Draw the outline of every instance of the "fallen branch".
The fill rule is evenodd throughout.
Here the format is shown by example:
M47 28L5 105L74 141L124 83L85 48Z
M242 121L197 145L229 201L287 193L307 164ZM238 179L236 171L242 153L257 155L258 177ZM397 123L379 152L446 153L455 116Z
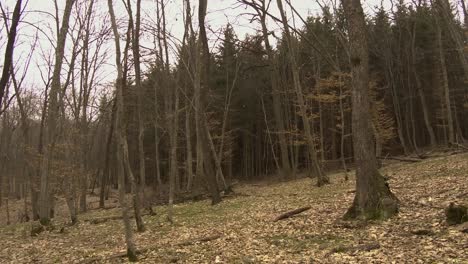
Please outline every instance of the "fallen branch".
M273 221L273 222L277 222L277 221L289 218L297 214L301 213L310 209L312 208L309 206L305 207L304 207L287 212L280 215L276 217Z
M452 143L452 145L457 146L455 147L461 148L465 150L468 150L468 147L465 146L461 144L457 143Z
M379 159L384 160L388 159L390 160L394 160L406 162L420 162L421 160L422 159L410 158L395 157L388 156L386 157L376 157Z
M220 234L216 234L214 235L203 237L198 238L189 240L176 244L178 246L185 246L192 245L198 242L207 242L215 240L220 238L223 236Z

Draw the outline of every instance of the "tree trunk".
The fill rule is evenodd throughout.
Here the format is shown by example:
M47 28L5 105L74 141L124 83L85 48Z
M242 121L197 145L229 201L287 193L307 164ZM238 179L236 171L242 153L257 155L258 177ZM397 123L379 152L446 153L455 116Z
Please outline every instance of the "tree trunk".
M170 97L173 97L173 100L169 99L168 102L174 102L174 105L171 104L168 110L171 110L172 106L172 113L167 112L169 116L173 116L167 121L170 123L168 126L170 130L169 134L170 138L170 164L169 187L168 216L168 220L173 223L173 206L176 188L177 179L178 175L177 147L178 118L179 97L178 94L178 87L175 87L173 93L168 93Z
M7 44L5 50L5 54L3 66L2 74L0 78L0 111L2 108L3 98L5 94L6 89L11 73L10 71L13 67L13 58L14 50L15 46L14 46L16 38L17 30L18 25L20 21L22 0L17 0L13 13L11 24L10 28L8 32L8 37ZM0 114L1 116L1 111Z
M100 195L99 206L100 208L104 208L105 204L105 194L106 186L108 185L108 181L110 173L110 162L112 142L114 131L115 118L117 109L117 98L114 98L112 106L110 123L109 128L106 144L105 160L104 169L101 178L101 182Z
M442 40L442 32L440 23L440 19L436 16L436 34L438 50L439 60L442 76L442 82L444 94L444 101L446 113L447 122L448 130L448 143L450 144L455 143L455 135L454 126L450 96L450 92L448 80L448 75L447 71L445 53Z
M345 174L345 178L346 182L349 179L347 165L346 166L345 153L345 142L346 136L345 131L346 133L345 126L345 121L344 106L343 101L345 97L344 98L343 92L343 88L340 84L339 96L340 116L341 123L340 126L341 130L340 151L340 158ZM341 75L340 77L340 83L341 81Z
M318 160L316 147L314 142L309 118L307 116L307 112L306 105L302 89L302 85L300 79L298 67L295 56L295 50L291 35L289 30L289 26L287 20L283 7L281 0L277 0L277 4L281 14L284 30L289 53L288 56L293 77L293 83L296 93L297 99L304 128L304 131L309 152L312 172L317 178L317 186L322 186L330 183L328 177L322 170Z
M348 22L348 26L350 49L350 57L352 76L352 85L353 89L352 96L352 131L355 161L356 165L356 194L352 206L346 213L345 218L384 219L391 217L398 212L398 203L396 198L390 190L384 179L378 171L377 166L374 149L374 143L372 137L372 123L370 107L369 84L368 46L366 36L366 27L364 13L361 5L360 0L342 0L344 11Z
M411 45L412 71L415 79L416 85L416 89L421 102L421 106L423 111L424 121L427 130L429 135L431 147L435 147L437 143L435 135L434 130L431 123L430 118L429 112L424 93L419 76L416 69L416 52L415 48L416 34L416 24L413 25Z
M144 141L144 134L143 103L144 91L141 82L140 52L139 42L140 34L140 24L141 0L137 0L137 5L135 25L133 22L133 15L131 9L131 2L127 0L127 10L129 14L129 23L131 24L132 32L132 47L134 63L135 75L135 84L137 91L138 132L138 147L139 169L139 188L143 193L146 183L145 164Z
M268 29L266 25L266 12L265 1L262 1L262 6L261 10L256 9L260 19L262 30L262 35L266 50L268 59L270 77L272 89L273 111L280 148L281 164L281 172L285 178L290 177L292 172L289 157L289 153L285 133L285 129L284 120L281 107L281 95L279 90L278 79L279 70L277 65L275 62L274 55L270 43L269 38Z
M69 26L69 19L71 15L71 11L75 0L66 0L65 9L62 20L62 25L58 37L56 49L55 63L50 92L49 95L49 102L47 124L47 129L45 134L43 137L43 143L45 148L43 156L41 160L40 169L40 180L39 209L39 215L41 223L45 225L49 224L50 218L51 206L49 184L50 181L49 168L56 137L57 123L59 111L58 96L61 88L60 77L64 54L65 44Z
M218 187L218 183L216 177L216 173L214 167L214 158L210 147L209 138L209 126L208 126L205 114L206 107L205 106L205 99L207 96L209 90L210 62L210 56L208 43L205 26L205 20L207 8L207 0L199 0L199 27L200 41L199 48L204 59L197 61L197 72L202 78L197 79L201 82L196 81L195 85L196 99L198 102L197 118L199 126L196 131L200 135L199 137L202 151L203 151L203 165L206 179L211 196L212 202L213 205L221 202L221 198Z
M125 238L127 246L127 255L130 261L136 261L137 259L135 246L133 236L133 231L130 222L125 194L125 168L124 163L128 166L128 155L125 155L125 151L128 151L128 148L125 135L125 130L123 114L124 107L123 100L123 90L124 84L123 71L121 61L120 39L117 24L113 7L112 0L108 0L108 4L111 20L115 43L116 53L117 78L116 83L116 93L117 107L115 123L116 131L116 137L118 145L117 148L118 153L117 154L119 190L119 198L122 210L122 213L125 230ZM131 170L127 172L131 174Z
M190 117L191 119L190 111L188 105L187 105L186 108L185 126L186 144L186 174L187 182L186 189L188 192L191 188L193 181L193 162L192 149L191 134L191 130ZM188 104L190 103L187 99L187 104Z

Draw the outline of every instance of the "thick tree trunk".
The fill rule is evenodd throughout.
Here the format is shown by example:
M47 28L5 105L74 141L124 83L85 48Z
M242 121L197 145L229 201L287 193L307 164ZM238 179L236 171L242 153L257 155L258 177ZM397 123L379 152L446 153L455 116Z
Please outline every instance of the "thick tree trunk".
M390 217L398 212L398 203L396 197L393 195L383 177L378 172L374 149L374 143L372 137L372 123L370 107L369 84L368 46L366 36L366 28L364 14L360 0L342 0L343 6L348 23L348 29L350 41L350 56L352 75L352 119L353 123L352 130L355 162L356 164L356 193L355 198L351 207L346 214L344 218L385 219Z

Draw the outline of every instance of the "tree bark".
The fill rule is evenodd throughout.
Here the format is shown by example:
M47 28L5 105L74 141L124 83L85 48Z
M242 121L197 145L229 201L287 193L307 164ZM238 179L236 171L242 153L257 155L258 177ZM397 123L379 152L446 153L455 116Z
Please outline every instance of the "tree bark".
M199 26L200 42L199 49L204 59L197 61L197 71L201 78L197 79L201 82L195 82L196 100L198 100L197 118L199 126L197 129L197 133L199 133L199 137L202 151L203 151L203 165L206 179L211 196L213 206L221 201L221 197L220 194L214 166L215 161L209 143L209 126L208 126L205 114L206 107L205 106L205 98L207 97L209 88L210 64L210 55L205 25L205 20L207 8L207 0L199 0Z
M123 71L121 63L120 39L113 7L112 0L108 0L108 4L111 20L115 43L116 53L117 78L116 83L116 91L117 109L115 122L116 132L116 136L118 144L117 148L118 152L117 154L119 190L119 198L122 210L122 213L125 230L125 238L127 246L127 255L130 261L137 261L136 251L136 247L134 242L133 233L128 212L128 208L125 195L125 166L128 165L128 153L125 153L128 149L127 143L125 135L125 130L123 114L124 107L123 100L123 90L124 84ZM131 174L131 170L126 172Z
M99 206L100 208L104 208L105 204L105 194L106 186L108 185L108 181L110 172L110 162L112 142L113 137L114 133L115 118L117 109L117 98L114 98L113 100L111 112L111 116L108 135L107 135L105 155L105 161L104 168L103 172L101 176L101 182L100 195Z
M2 108L3 98L5 94L6 89L11 74L10 71L12 68L13 62L14 46L16 38L17 30L18 25L20 21L22 0L17 0L13 13L12 20L10 28L8 32L8 38L6 47L2 73L0 80L0 111Z
M45 148L40 167L40 178L39 211L40 222L45 225L49 224L50 220L50 212L51 206L49 185L50 179L50 164L52 157L53 148L55 143L56 137L57 123L59 112L58 95L61 89L60 76L63 61L66 39L69 26L69 19L71 15L71 11L75 0L66 0L65 9L62 20L62 25L58 37L56 49L55 63L49 96L49 106L47 110L48 116L46 123L47 123L47 129L43 139L43 144Z
M348 22L348 26L350 50L350 57L352 76L352 131L354 151L354 155L356 167L356 194L352 205L345 214L345 218L386 219L392 216L398 212L398 203L396 198L390 190L386 182L377 169L377 162L374 150L374 144L372 136L372 123L370 107L369 84L369 61L368 46L366 36L366 27L364 13L361 5L360 0L342 0L344 11Z
M132 30L132 47L134 63L135 75L135 84L137 92L137 97L138 127L138 146L139 168L139 182L140 190L143 191L146 184L145 163L144 140L144 136L143 103L144 91L141 82L140 50L139 43L141 18L141 0L137 0L136 14L135 23L133 23L133 15L131 9L131 2L127 0L127 3L130 22Z

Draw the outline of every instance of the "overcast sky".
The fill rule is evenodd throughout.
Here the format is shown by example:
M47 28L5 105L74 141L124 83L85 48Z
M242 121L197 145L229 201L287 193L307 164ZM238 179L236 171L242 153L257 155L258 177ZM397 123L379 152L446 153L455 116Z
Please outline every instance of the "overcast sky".
M39 51L53 55L53 48L50 43L50 39L55 40L55 24L52 16L55 12L53 0L29 0L23 20L24 21L20 26L15 57L15 62L23 61L30 50L33 38L37 31L36 27L40 28L39 39L30 68L27 74L26 81L29 86L33 85L40 89L42 85L40 77L40 68L45 66L45 62ZM228 23L232 24L239 38L244 38L246 34L253 34L260 27L256 22L250 23L251 16L245 14L253 11L239 4L237 0L208 0L207 24L209 28L209 37L214 48L218 45L217 40L223 27ZM183 34L183 0L166 0L167 27L173 36L180 39ZM290 0L302 17L316 14L320 12L320 7L315 0ZM112 48L114 44L111 40L108 44L109 54L108 64L101 70L102 83L108 83L115 79L115 66ZM147 22L156 21L155 0L142 0L142 19ZM114 1L117 18L127 22L127 15L120 0ZM103 16L107 15L107 0L97 0L95 10ZM369 12L382 3L378 0L363 1L364 8ZM0 53L2 60L6 41L6 31L2 29L0 41ZM11 12L16 0L1 0L4 8ZM148 36L147 40L143 39L142 45L152 49L152 42ZM279 25L270 20L268 25L271 30L279 30ZM278 14L275 0L273 1L270 9L273 14ZM196 4L198 0L192 0L192 10L196 16L197 10ZM58 0L59 10L63 10L66 0ZM295 19L296 27L302 27L299 19ZM390 1L386 0L383 5L388 8ZM67 46L70 47L71 39L67 39ZM286 8L289 17L291 17L290 9ZM330 0L321 0L322 3ZM59 14L60 20L63 15Z

